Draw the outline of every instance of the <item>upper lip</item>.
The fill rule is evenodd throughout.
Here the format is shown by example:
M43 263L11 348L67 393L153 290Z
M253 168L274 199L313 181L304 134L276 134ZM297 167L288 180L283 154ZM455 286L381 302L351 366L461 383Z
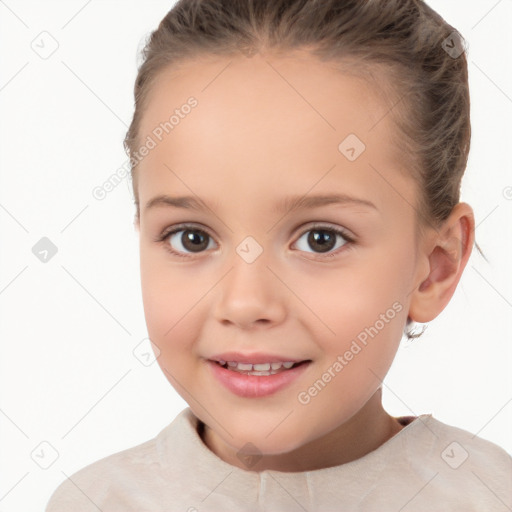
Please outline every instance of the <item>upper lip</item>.
M291 357L259 352L250 353L232 352L227 352L219 354L210 357L210 360L217 361L223 360L224 361L235 361L241 363L249 363L258 364L274 362L291 362L298 363L307 360L305 359L299 359Z

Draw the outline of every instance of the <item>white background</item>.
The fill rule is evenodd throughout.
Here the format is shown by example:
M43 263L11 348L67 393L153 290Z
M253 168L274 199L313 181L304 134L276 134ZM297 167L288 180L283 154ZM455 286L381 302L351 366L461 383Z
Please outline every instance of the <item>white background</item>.
M186 406L156 365L143 366L132 352L139 343L149 351L142 305L139 275L138 237L133 228L134 205L127 178L101 201L92 197L93 188L102 184L127 160L121 144L133 111L132 91L137 67L137 50L174 3L170 1L4 1L0 2L1 45L0 56L1 156L0 219L2 242L0 259L1 357L1 388L0 419L1 439L0 512L42 510L53 491L69 475L98 459L152 438ZM511 158L512 73L510 69L512 0L431 0L429 4L462 33L468 45L472 113L472 147L461 198L473 206L477 221L476 239L489 259L488 263L474 250L452 301L418 341L402 345L384 385L384 406L393 416L431 413L438 419L493 441L512 453L512 236L510 227L512 200L505 198L512 185ZM44 60L30 47L42 31L47 31L58 43L57 51ZM33 255L32 247L44 236L56 245L58 253L45 264ZM47 470L38 465L51 462L52 450L48 442L60 455Z

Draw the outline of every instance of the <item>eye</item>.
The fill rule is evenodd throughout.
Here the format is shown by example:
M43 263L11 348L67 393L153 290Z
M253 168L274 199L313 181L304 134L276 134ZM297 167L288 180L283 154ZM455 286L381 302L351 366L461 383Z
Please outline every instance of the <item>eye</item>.
M205 230L193 225L179 225L170 230L166 230L154 240L164 243L165 249L173 255L186 258L191 257L196 253L200 253L212 248L213 237ZM308 246L313 249L313 253L325 258L334 257L340 253L340 247L354 243L354 238L343 229L326 225L317 224L304 231L296 243L301 251L308 252ZM337 243L337 238L341 240ZM339 249L333 252L331 252L335 249Z
M176 227L169 231L166 231L155 240L158 242L165 242L165 247L171 254L183 257L188 257L195 253L199 253L209 248L213 239L206 231L193 225L184 225Z
M300 236L296 243L298 245L303 245L299 249L306 252L308 246L312 248L315 254L324 254L330 252L324 256L326 257L332 257L337 255L341 251L329 252L354 242L354 240L345 230L325 225L314 225ZM336 241L337 238L341 239L338 245Z

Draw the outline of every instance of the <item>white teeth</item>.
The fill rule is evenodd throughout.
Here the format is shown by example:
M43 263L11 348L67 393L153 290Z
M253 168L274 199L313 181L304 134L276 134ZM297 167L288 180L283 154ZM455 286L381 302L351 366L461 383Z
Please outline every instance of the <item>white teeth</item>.
M252 364L242 363L238 363L237 368L240 370L249 371L253 370L253 366Z
M257 372L252 374L265 375L270 371L272 375L277 370L281 369L283 367L286 369L290 369L295 363L291 361L287 362L276 362L255 364L245 363L241 363L234 361L227 361L227 365L231 369L239 371L250 372ZM217 361L223 366L226 362L222 360Z
M269 371L270 369L270 363L264 363L262 364L254 364L253 366L255 371Z

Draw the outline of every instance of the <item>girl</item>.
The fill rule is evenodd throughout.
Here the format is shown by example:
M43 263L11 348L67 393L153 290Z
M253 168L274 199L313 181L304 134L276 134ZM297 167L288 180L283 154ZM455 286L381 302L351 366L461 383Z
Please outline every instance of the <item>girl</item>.
M136 212L135 224L140 236L141 278L146 324L160 368L189 406L152 440L93 463L74 474L54 492L46 511L301 511L358 510L370 511L509 510L512 506L512 458L503 448L425 414L394 418L382 408L381 388L404 333L411 338L413 322L428 323L441 313L453 295L472 250L475 225L472 207L459 201L460 182L466 166L470 142L469 99L466 56L459 33L421 0L180 0L166 16L147 43L135 85L135 113L124 144L131 159Z

